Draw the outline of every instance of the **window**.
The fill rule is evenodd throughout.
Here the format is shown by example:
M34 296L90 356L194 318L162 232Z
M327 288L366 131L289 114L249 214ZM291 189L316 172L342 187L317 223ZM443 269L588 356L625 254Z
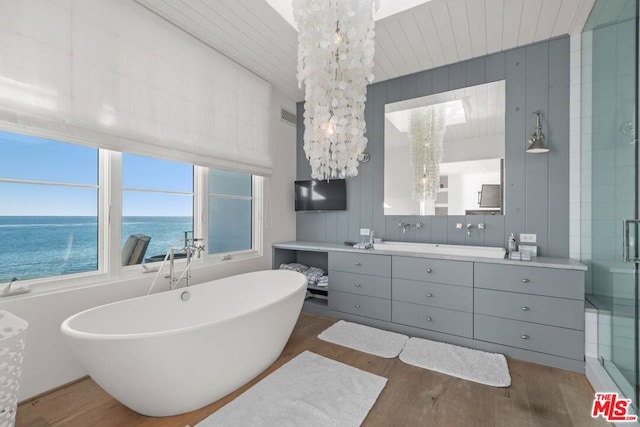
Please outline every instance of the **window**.
M24 280L99 270L99 185L98 181L99 149L92 148L8 132L0 131L0 234L0 283L9 281L13 277Z
M131 265L146 262L162 261L168 249L179 239L184 238L184 232L194 230L193 218L194 176L193 165L139 156L124 153L122 159L122 265Z
M186 231L194 231L195 237L203 237L209 254L240 252L249 257L259 254L262 228L259 221L262 197L262 180L249 174L232 172L42 138L0 131L0 283L6 283L15 277L22 281L77 275L58 279L66 283L88 283L135 274L137 270L129 268L121 272L121 267L163 260L169 248L184 237ZM203 262L217 262L218 257L206 257Z
M208 223L208 253L213 254L253 249L253 179L252 175L209 168L208 201L209 206Z

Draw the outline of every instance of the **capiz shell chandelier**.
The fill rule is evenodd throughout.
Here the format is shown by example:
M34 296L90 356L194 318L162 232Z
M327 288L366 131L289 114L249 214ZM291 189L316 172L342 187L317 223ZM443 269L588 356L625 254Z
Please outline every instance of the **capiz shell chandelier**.
M357 175L357 168L367 144L364 114L367 84L373 81L374 31L373 8L378 5L376 0L293 0L294 17L298 28L298 82L300 87L305 83L304 140L304 152L312 168L311 177L317 179L343 178Z
M410 119L410 131L411 163L414 176L412 192L412 198L417 201L424 202L428 200L436 201L440 180L440 164L443 159L443 144L446 127L446 117L444 104L437 104L428 106L412 111Z

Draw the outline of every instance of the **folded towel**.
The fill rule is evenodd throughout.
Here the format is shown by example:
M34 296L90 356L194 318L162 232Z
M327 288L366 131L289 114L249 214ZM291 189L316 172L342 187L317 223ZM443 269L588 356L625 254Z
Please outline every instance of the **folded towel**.
M327 275L325 275L321 277L317 280L316 286L321 287L328 287L329 283L329 276Z
M309 267L305 265L297 263L292 263L286 264L288 263L282 263L279 267L279 269L288 270L303 273L309 269Z
M317 267L308 267L310 268L302 273L308 278L308 283L311 285L316 285L321 277L326 276L326 271L321 268Z

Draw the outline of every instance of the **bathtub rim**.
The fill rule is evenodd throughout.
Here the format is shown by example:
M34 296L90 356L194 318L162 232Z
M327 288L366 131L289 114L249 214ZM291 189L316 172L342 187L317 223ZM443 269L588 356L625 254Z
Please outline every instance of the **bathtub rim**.
M242 312L213 322L199 323L180 328L166 329L161 331L113 334L96 333L79 331L70 327L69 324L76 318L88 312L106 307L128 301L136 300L155 295L165 294L167 292L172 292L176 293L188 291L188 288L183 287L176 289L122 300L85 309L66 318L61 324L59 329L62 334L74 338L92 340L103 340L107 339L118 340L143 339L152 338L178 333L183 333L195 331L202 329L214 323L223 324L237 319L253 311ZM198 286L203 285L232 277L248 276L263 272L283 272L289 275L296 275L301 276L301 281L300 286L274 300L267 304L261 305L255 311L263 310L275 305L288 298L289 298L302 289L306 289L308 282L308 278L301 273L287 270L261 270L252 272L238 274L208 281L193 285L191 286Z

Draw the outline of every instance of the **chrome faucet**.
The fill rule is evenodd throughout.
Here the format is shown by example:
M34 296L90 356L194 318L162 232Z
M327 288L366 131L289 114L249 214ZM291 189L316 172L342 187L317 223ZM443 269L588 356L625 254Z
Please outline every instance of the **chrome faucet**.
M467 232L467 236L471 236L471 229L473 228L473 224L469 223L466 226Z
M200 243L205 239L200 238L188 237L189 233L193 236L193 231L185 231L184 246L180 248L171 247L169 253L170 271L168 276L166 276L170 282L170 289L174 289L180 281L185 280L187 287L191 285L191 265L194 255L200 257L205 248L204 244ZM175 259L175 253L176 249L186 254L186 265L185 270L177 279L175 276L175 267L174 263Z
M410 223L405 223L401 221L397 223L397 227L402 229L402 233L405 234L408 227L410 227L413 225Z

